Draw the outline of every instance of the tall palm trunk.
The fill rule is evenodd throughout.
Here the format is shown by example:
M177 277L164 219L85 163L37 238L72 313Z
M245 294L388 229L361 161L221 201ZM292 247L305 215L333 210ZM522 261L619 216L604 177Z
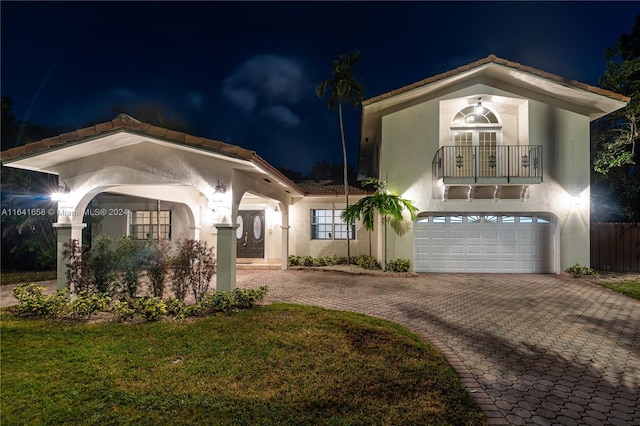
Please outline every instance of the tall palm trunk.
M342 107L342 103L338 103L339 119L340 128L341 134L342 145L344 166L343 175L344 180L345 200L345 210L349 205L349 199L348 174L347 159L346 144L344 132L343 122ZM347 264L350 264L350 240L349 233L351 226L348 222L347 224L347 232L346 236L347 250Z

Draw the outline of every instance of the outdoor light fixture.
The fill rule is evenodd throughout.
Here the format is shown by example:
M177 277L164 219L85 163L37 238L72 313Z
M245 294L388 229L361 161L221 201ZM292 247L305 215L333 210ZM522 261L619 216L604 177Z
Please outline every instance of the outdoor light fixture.
M276 205L274 209L274 212L277 212L275 213L279 212L278 206Z
M492 155L489 156L488 161L489 167L493 169L494 168L496 167L496 156L492 154Z
M214 192L217 193L222 194L226 193L226 189L225 185L220 182L220 180L218 180L218 182L214 189Z
M70 189L65 182L61 182L58 184L58 188L57 192L53 192L51 195L51 200L54 201L68 201L70 194Z
M481 99L479 96L478 101L474 109L474 113L477 115L481 115L483 113L483 109Z

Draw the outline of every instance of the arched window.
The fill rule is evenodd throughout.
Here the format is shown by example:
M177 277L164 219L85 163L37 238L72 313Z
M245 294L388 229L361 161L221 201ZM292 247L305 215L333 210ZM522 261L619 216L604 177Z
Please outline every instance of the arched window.
M466 107L459 111L454 117L452 121L452 125L465 125L488 124L499 124L498 119L494 113L485 106L479 105L475 105Z
M477 104L464 107L455 114L451 123L451 140L454 147L455 168L456 176L461 177L482 176L487 177L496 176L497 163L500 162L497 146L501 143L502 127L498 116L478 100Z

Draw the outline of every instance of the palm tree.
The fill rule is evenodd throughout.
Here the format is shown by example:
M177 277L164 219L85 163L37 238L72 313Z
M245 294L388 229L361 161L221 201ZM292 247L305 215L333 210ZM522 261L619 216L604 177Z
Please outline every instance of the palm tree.
M413 204L411 200L400 198L397 194L393 194L388 191L388 186L387 182L376 178L368 178L363 181L363 185L372 185L376 188L374 194L363 198L354 204L346 208L342 216L347 223L352 223L363 217L363 226L371 233L374 228L374 214L376 210L381 217L384 229L384 264L386 271L387 257L387 223L390 222L398 224L404 220L403 213L405 209L409 212L410 217L412 221L415 219L418 208ZM401 235L401 226L392 226L397 235ZM370 255L371 257L371 236L369 240Z
M348 102L355 108L360 105L364 97L364 88L362 84L356 80L353 71L353 67L360 59L361 52L357 50L351 54L341 54L338 59L332 62L332 78L321 82L316 86L315 91L318 97L323 98L328 91L329 93L328 108L333 111L337 105L338 109L339 121L341 136L344 166L343 174L345 193L345 205L349 206L348 196L349 192L348 187L348 173L347 156L342 109L342 104ZM349 232L347 232L347 257L349 263L350 261L350 255Z

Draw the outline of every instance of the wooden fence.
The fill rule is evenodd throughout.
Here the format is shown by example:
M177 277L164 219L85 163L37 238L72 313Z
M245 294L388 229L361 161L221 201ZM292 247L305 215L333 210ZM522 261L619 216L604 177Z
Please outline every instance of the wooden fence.
M591 267L599 271L622 272L640 272L640 224L636 223L591 223Z

